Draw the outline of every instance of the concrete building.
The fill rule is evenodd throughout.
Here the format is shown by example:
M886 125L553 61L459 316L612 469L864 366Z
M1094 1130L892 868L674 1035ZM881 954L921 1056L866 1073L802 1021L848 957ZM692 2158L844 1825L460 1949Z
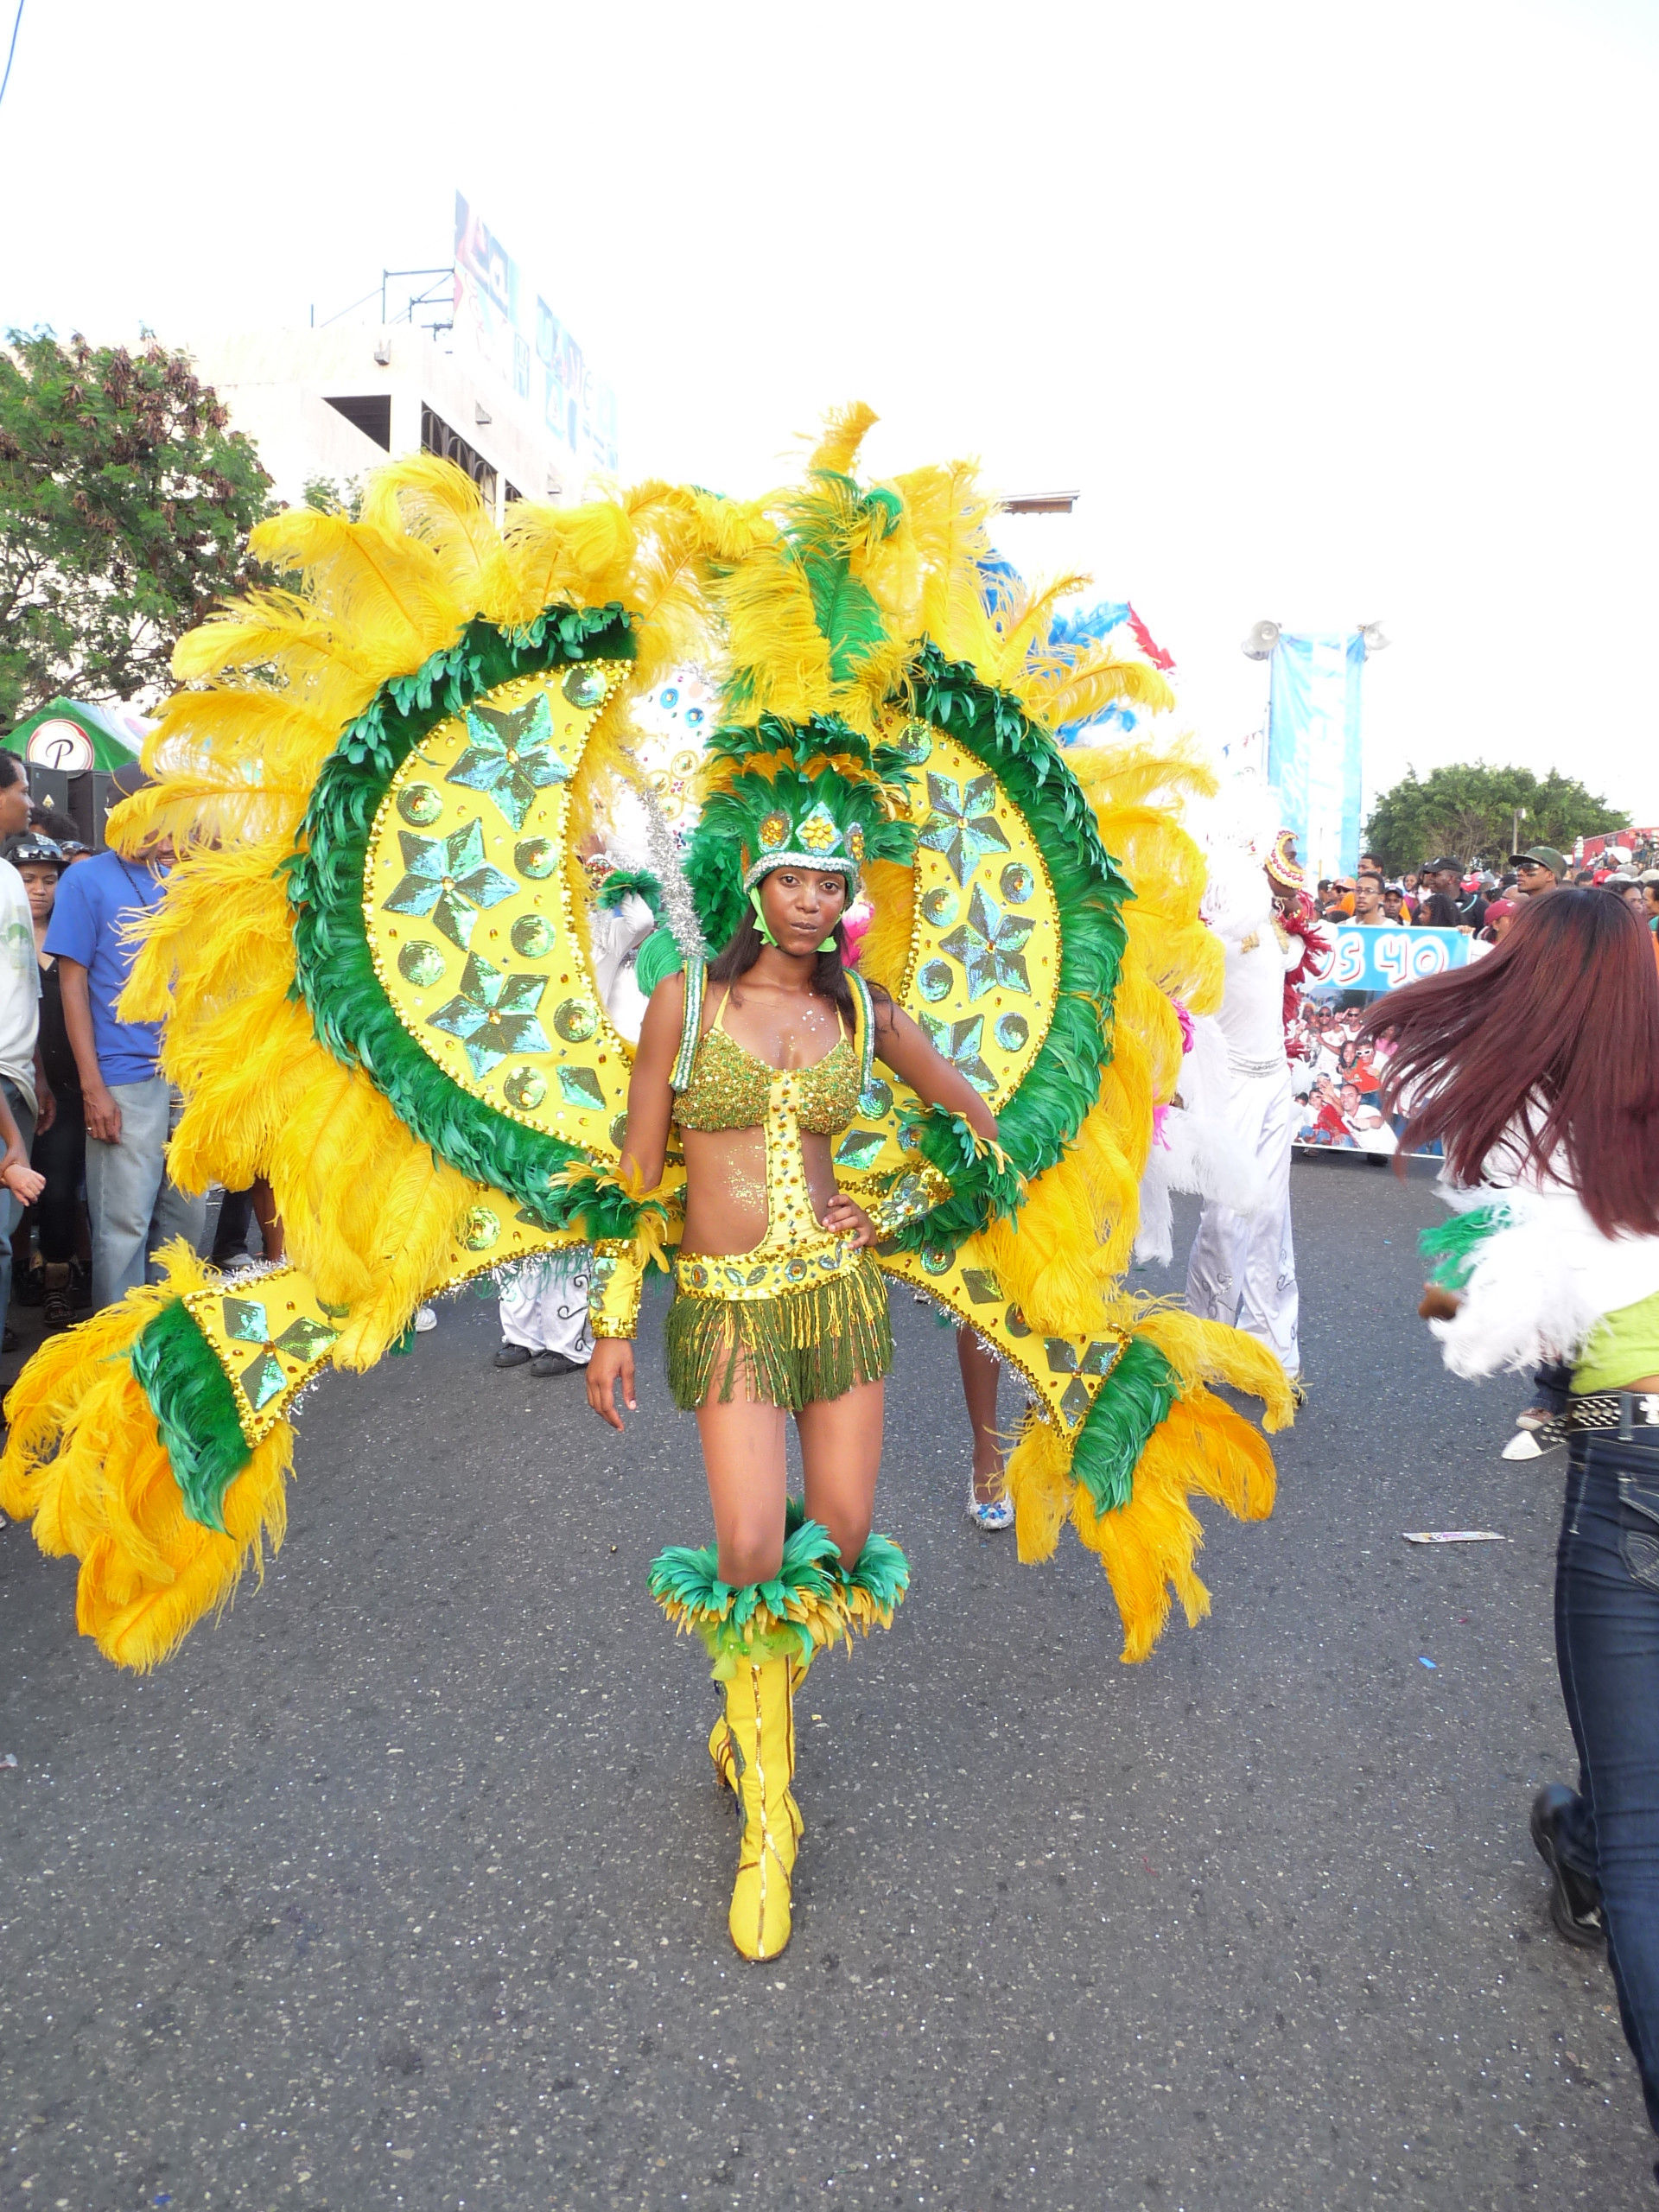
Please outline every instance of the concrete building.
M240 333L207 341L192 349L198 371L218 391L235 428L251 437L274 483L273 497L293 505L301 502L308 481L324 477L344 490L389 458L426 449L451 458L477 482L499 521L506 503L522 497L543 501L581 495L578 465L558 441L536 435L532 419L469 348L449 351L435 335L407 322L391 326L359 323Z

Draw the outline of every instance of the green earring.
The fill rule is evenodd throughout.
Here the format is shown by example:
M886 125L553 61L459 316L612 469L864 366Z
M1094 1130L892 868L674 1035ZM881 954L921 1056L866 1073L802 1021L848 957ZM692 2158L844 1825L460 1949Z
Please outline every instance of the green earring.
M820 954L834 951L837 949L836 938L833 932L818 945L817 950Z
M750 891L750 902L753 910L760 935L764 944L776 949L777 942L769 927L765 916L758 887Z

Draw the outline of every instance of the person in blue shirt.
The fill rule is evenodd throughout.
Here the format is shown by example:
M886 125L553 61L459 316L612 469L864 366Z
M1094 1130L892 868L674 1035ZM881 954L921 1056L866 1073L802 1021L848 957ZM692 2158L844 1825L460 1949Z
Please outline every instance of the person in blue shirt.
M44 950L59 963L65 1025L79 1073L86 1130L86 1179L92 1233L93 1300L100 1310L146 1281L150 1254L160 1244L181 1234L197 1248L205 1226L206 1197L180 1191L167 1173L166 1149L181 1109L181 1096L159 1070L160 1024L124 1021L116 1010L136 955L125 927L162 899L173 854L164 839L130 859L109 849L67 870L60 886ZM112 777L111 800L129 797L146 781L135 766Z

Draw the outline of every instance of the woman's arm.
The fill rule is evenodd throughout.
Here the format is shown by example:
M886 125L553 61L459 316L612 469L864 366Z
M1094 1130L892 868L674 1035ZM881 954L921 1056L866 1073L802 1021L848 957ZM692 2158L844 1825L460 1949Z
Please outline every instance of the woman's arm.
M620 1178L629 1189L639 1192L656 1189L664 1172L673 1103L670 1078L680 1045L684 1004L684 977L681 973L664 979L652 993L645 1014L629 1087L626 1134L619 1169Z
M932 1047L918 1025L890 1000L875 1001L874 1054L928 1106L939 1106L959 1116L979 1136L994 1140L998 1131L995 1120L984 1097Z
M44 1177L31 1168L20 1130L3 1094L0 1090L0 1144L4 1147L0 1160L0 1184L11 1192L21 1205L31 1205L46 1185Z
M640 1193L655 1189L663 1178L673 1101L670 1079L679 1047L684 1007L684 976L665 978L653 992L645 1010L629 1087L626 1135L619 1166L619 1177L631 1192ZM587 1371L587 1393L591 1408L620 1433L625 1426L615 1402L618 1383L627 1410L636 1410L633 1348L630 1338L596 1333L594 1350Z

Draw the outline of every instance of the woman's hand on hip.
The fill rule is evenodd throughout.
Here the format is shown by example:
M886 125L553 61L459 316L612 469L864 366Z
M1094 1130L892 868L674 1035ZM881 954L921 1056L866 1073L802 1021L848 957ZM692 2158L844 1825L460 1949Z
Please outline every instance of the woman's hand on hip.
M845 1193L837 1191L829 1202L823 1217L823 1226L832 1232L849 1236L855 1249L863 1249L875 1242L877 1231L868 1213Z
M606 1421L620 1433L625 1426L615 1402L616 1384L621 1383L623 1402L630 1412L636 1410L633 1347L631 1339L599 1338L587 1370L587 1391L589 1406Z

